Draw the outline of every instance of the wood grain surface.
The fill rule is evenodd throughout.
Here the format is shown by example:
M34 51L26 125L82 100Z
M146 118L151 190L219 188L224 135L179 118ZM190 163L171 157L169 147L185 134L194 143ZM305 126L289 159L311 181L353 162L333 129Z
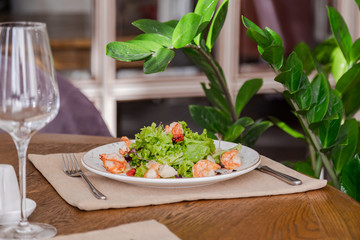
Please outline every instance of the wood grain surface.
M198 239L360 239L360 204L345 194L330 186L318 190L288 195L220 200L203 200L133 208L102 210L86 212L78 209L67 204L28 160L27 169L27 197L36 201L37 206L33 214L29 217L29 221L49 223L56 227L59 235L83 232L102 229L126 223L154 219L165 225L180 238L185 240ZM43 154L86 151L104 144L119 141L115 138L73 135L38 134L34 136L30 143L28 153ZM0 163L12 164L18 172L17 156L14 144L9 136L5 134L0 134Z

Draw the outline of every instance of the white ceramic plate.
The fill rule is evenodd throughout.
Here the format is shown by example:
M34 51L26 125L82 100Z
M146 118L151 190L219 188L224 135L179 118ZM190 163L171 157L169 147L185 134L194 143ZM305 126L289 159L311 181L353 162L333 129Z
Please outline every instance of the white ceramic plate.
M187 178L153 179L137 177L132 177L124 175L113 174L105 170L102 162L99 157L99 155L105 153L110 154L118 151L124 144L123 142L118 142L105 145L93 149L86 153L82 159L83 166L90 171L99 175L119 181L131 184L148 187L175 188L196 187L215 183L234 178L249 172L256 168L260 163L260 156L256 151L243 145L239 154L242 160L242 165L238 171L227 174L213 176L209 177L193 178ZM226 150L237 145L229 142L221 141L220 148ZM219 143L218 141L213 141L218 148Z
M0 225L6 225L18 223L20 220L20 201L18 204L18 209L14 209L4 213L0 214ZM36 205L35 201L34 201L30 199L26 198L26 213L27 217L29 217L35 209Z

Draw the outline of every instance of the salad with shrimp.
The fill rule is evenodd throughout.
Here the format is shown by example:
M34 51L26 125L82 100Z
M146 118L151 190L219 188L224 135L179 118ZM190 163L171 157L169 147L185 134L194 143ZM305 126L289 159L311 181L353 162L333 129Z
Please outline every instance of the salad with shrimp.
M108 171L114 174L124 174L131 176L149 178L174 178L205 177L232 172L237 170L241 165L241 159L239 153L241 147L241 143L231 149L225 150L216 149L213 139L208 137L206 129L200 134L189 129L185 121L178 121L165 126L153 123L149 126L142 128L140 132L135 135L135 140L131 141L124 135L120 140L124 142L124 146L119 149L119 152L107 154L108 153L100 154L100 159L103 163L104 168Z

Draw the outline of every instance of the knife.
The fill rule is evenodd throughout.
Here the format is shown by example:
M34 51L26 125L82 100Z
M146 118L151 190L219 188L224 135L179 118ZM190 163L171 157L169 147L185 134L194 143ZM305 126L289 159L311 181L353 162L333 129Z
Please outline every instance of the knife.
M277 171L267 166L258 165L257 170L261 171L262 172L266 173L275 177L291 185L301 185L302 183L302 181L298 179L283 173Z

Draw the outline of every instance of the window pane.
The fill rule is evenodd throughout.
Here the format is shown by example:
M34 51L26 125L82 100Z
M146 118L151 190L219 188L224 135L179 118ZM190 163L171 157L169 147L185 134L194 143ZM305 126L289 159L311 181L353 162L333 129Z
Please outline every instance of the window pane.
M130 0L117 0L117 14L116 31L117 41L127 41L144 32L141 31L131 24L133 21L144 18L157 20L163 22L171 20L178 20L187 13L193 11L194 4L194 0L136 0L138 1ZM162 75L193 75L198 73L197 69L186 57L181 50L176 50L174 59L171 62L164 73L159 73ZM137 76L141 75L143 77L149 76L143 74L142 68L143 64L143 61L131 62L124 62L116 61L117 66L116 69L118 78Z
M327 5L333 5L333 0L306 0L300 1L278 0L241 0L241 14L257 24L262 28L268 27L277 32L282 37L286 55L290 53L298 43L302 41L306 42L310 47L314 47L318 43L324 40L330 35L330 31L327 18ZM253 64L261 65L265 65L259 56L257 48L255 44L246 34L246 29L241 23L240 42L240 57L241 71L246 71L246 66Z
M91 78L90 67L91 45L91 18L92 0L38 0L2 0L0 21L37 21L46 23L49 34L54 60L56 70L67 77L72 79Z

